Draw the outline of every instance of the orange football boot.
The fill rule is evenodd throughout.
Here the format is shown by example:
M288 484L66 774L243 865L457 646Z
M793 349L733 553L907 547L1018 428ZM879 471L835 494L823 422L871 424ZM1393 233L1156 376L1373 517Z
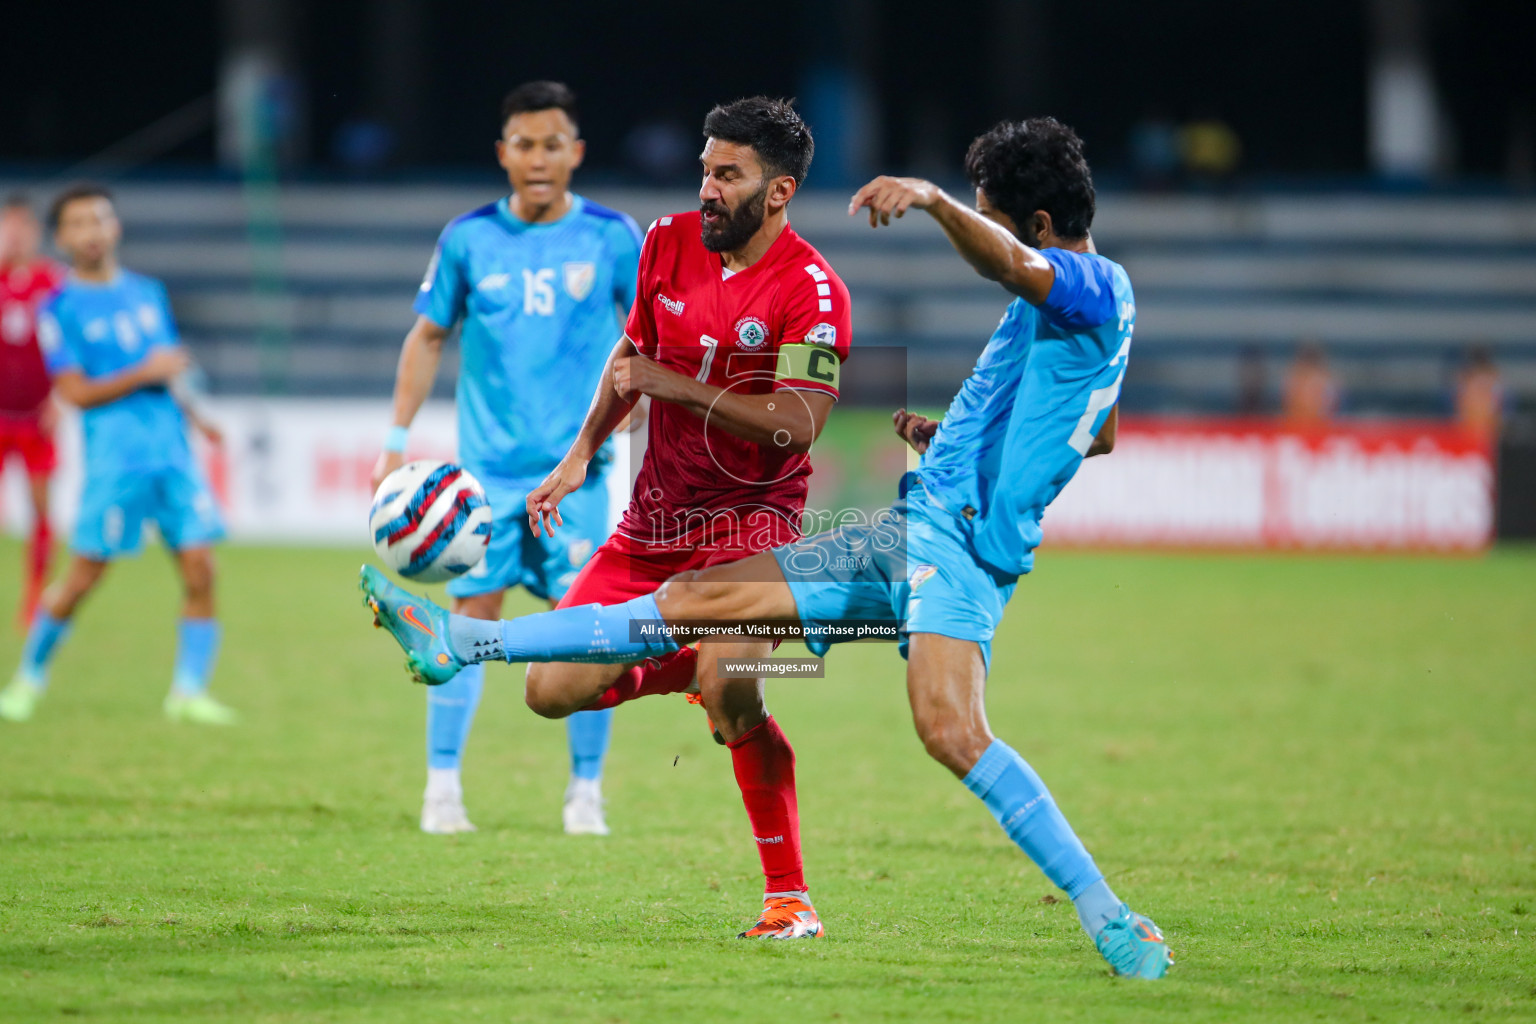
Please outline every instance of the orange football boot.
M739 934L739 938L789 939L818 937L824 934L824 929L811 903L797 896L787 895L771 895L765 897L763 913L757 923L750 929Z

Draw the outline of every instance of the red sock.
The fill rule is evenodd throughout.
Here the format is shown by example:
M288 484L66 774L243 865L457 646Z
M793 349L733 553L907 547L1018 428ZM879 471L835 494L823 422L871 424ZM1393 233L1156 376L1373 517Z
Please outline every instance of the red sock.
M734 770L756 841L766 881L766 892L801 891L806 890L801 853L793 749L774 719L770 716L766 722L750 730L730 746Z
M25 599L21 610L24 614L26 622L29 624L35 613L47 580L52 551L51 531L47 522L41 522L34 525L29 547L28 580Z
M695 647L683 647L660 658L647 660L628 669L595 701L582 710L602 710L647 695L678 693L687 688L694 679L698 653Z

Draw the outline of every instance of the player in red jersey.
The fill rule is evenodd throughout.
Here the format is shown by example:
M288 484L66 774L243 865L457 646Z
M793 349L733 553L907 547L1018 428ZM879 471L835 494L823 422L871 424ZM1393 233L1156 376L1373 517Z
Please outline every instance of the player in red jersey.
M787 206L805 178L814 147L809 130L788 103L756 97L714 108L706 119L700 211L663 217L650 227L642 251L636 301L582 430L566 458L527 499L534 532L559 525L559 500L582 485L590 458L642 395L651 397L648 446L629 506L614 536L595 553L560 604L615 603L650 592L674 574L740 558L798 538L811 467L808 453L838 396L839 370L851 343L849 294L823 257L788 225ZM822 927L807 894L800 849L793 749L764 705L762 679L720 679L718 659L768 656L771 643L712 637L705 657L694 647L635 666L541 664L528 666L527 701L536 712L554 718L651 694L697 688L712 724L730 751L767 880L764 913L744 937L798 938L821 935Z
M0 208L0 473L12 454L19 457L28 475L34 522L29 547L27 584L23 600L18 604L17 623L24 630L36 609L48 572L52 543L49 521L48 484L56 463L53 430L57 414L36 333L36 313L43 300L56 289L64 274L62 267L40 256L41 227L25 196L13 195Z

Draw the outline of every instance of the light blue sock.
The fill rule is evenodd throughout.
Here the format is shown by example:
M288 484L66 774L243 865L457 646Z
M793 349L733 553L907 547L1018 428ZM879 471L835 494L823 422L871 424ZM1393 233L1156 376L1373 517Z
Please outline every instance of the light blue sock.
M173 680L173 690L185 696L201 694L207 690L214 662L218 653L221 631L218 620L185 618L178 624L178 647Z
M1053 883L1064 890L1075 902L1104 878L1056 805L1038 774L1011 747L995 739L963 781L967 788L984 801L1007 835L1028 855ZM1103 895L1096 890L1090 898L1097 912L1097 897Z
M1090 937L1096 938L1100 930L1110 921L1118 917L1127 909L1102 878L1084 889L1074 901L1081 925Z
M463 752L481 695L484 681L484 666L477 664L464 667L447 683L427 688L427 758L429 769L459 769Z
M71 620L55 618L45 611L39 610L35 615L25 640L21 661L22 671L31 677L40 686L46 686L49 664L58 645L69 632Z
M573 777L589 780L600 779L609 742L613 708L578 712L566 718Z
M495 622L450 615L448 642L459 659L472 663L480 661L626 663L666 654L679 649L668 634L653 595L648 595L617 605L581 605Z

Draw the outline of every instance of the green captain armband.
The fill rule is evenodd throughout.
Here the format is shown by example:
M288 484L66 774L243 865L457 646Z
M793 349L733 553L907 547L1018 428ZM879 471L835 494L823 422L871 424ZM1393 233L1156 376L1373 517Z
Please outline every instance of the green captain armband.
M782 345L778 350L778 358L775 379L780 382L798 382L826 387L837 392L840 380L840 360L834 351L821 345L805 343Z

